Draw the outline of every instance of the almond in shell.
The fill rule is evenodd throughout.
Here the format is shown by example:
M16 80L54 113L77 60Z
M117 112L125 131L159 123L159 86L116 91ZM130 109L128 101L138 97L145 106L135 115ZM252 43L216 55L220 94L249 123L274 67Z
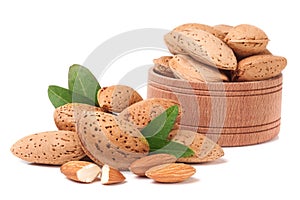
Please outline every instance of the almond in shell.
M238 69L234 72L233 79L237 81L252 81L263 80L278 76L286 66L287 62L286 58L280 56L268 55L254 55L256 56L252 56L242 59L238 64Z
M55 109L54 114L54 121L56 125L59 130L74 131L76 131L76 118L82 113L86 111L104 111L101 108L85 104L77 103L69 103Z
M154 64L154 66L153 71L157 73L158 74L168 77L172 78L176 78L176 77L171 69L169 65L169 61L171 60L173 56L163 56L159 58L153 60Z
M170 43L174 46L175 44L175 49L181 49L184 51L176 51L171 53L178 54L187 54L196 60L200 62L220 69L229 70L235 70L237 66L237 61L235 56L231 48L227 46L224 42L210 33L205 31L192 29L194 30L190 30L178 31L174 30L165 35L164 39L167 45Z
M205 31L210 33L216 37L222 40L224 40L225 36L225 34L221 31L216 28L205 24L193 23L185 23L187 24L183 24L175 28L174 30L178 31L195 30L200 30Z
M101 88L98 92L97 96L98 102L101 108L108 112L114 112L118 113L120 112L131 105L144 99L139 95L139 93L132 88L128 86L124 85L114 85L107 87Z
M258 54L261 52L265 50L269 40L265 32L259 28L255 26L247 24L240 24L240 25L233 27L228 33L225 38L225 42L230 46L239 57L246 57L252 55Z
M122 119L131 123L135 125L138 129L142 129L143 128L153 119L158 116L162 113L168 108L175 105L178 105L179 109L179 113L176 122L178 123L180 120L182 112L181 106L180 106L179 102L178 102L174 100L162 98L149 98L134 104L124 110L119 114L118 118Z
M192 149L194 151L194 155L189 157L183 157L178 159L177 162L192 163L201 163L213 161L218 159L223 156L224 156L224 152L222 148L217 144L213 141L204 135L200 134L199 133L187 130L183 130L179 129L181 130L174 130L170 132L169 137L171 140L185 145Z
M32 163L54 165L60 165L65 163L69 161L79 160L85 156L85 154L81 146L76 133L71 131L51 131L47 132L43 132L35 134L29 135L17 141L11 148L11 152L16 156L28 162Z
M132 124L126 121L122 120L111 114L100 112L89 111L85 113L78 119L77 126L77 131L82 147L85 152L93 161L99 165L107 164L108 165L119 170L127 170L132 162L142 157L147 155L149 151L149 146L147 141L138 129Z
M225 24L220 24L213 26L213 28L221 32L226 36L233 27L233 26ZM224 38L223 39L224 41Z
M229 81L229 79L223 72L218 69L204 64L199 62L188 56L184 55L175 55L169 62L170 67L173 71L174 74L178 77L184 80L195 82L216 82Z

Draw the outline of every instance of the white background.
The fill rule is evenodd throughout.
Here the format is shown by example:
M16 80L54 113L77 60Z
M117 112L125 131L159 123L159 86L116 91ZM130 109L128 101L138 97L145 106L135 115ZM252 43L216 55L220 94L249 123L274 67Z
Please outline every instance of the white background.
M0 111L1 115L0 148L0 198L15 199L104 199L168 199L273 199L300 199L299 182L300 178L299 151L300 134L299 129L299 72L299 22L296 21L300 16L296 1L222 1L128 1L49 1L45 4L40 1L12 1L0 2ZM269 49L274 54L285 56L288 60L288 67L283 71L284 76L281 131L278 138L265 144L235 148L225 148L225 156L217 162L194 166L198 169L194 177L185 183L177 184L158 184L148 179L138 178L129 173L125 173L127 180L123 185L104 186L97 182L90 184L79 184L68 180L60 174L58 167L51 167L32 165L26 163L13 156L10 152L10 146L17 140L29 134L56 129L52 117L54 109L47 98L47 87L51 84L67 86L67 68L74 63L83 63L88 55L101 43L120 33L140 28L156 28L171 29L186 22L196 22L210 25L221 24L237 25L243 23L253 24L263 29L270 38ZM153 57L145 57L145 64L149 64ZM106 84L114 84L113 75ZM126 65L135 64L134 59L130 59Z

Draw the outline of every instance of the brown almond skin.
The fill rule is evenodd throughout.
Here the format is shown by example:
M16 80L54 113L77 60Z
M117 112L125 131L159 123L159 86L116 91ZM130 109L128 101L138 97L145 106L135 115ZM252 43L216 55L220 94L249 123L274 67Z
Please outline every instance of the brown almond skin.
M89 183L94 181L101 172L101 168L95 164L90 162L84 161L70 161L68 162L63 164L60 168L61 173L65 175L67 178L78 182L85 183ZM79 171L86 167L89 171L92 168L98 172L94 174L89 173L91 177L85 180L81 180L79 176L78 178L78 171Z
M238 64L238 69L234 72L234 76L233 76L235 81L254 81L265 80L274 77L278 76L283 71L287 64L287 62L286 58L280 56L268 55L254 55L256 56L252 56L242 59Z
M99 165L107 164L110 166L119 170L127 170L132 162L142 157L147 155L149 151L149 146L147 141L137 128L132 124L126 121L120 119L113 115L107 113L101 112L88 111L81 116L78 120L77 125L77 131L82 147L85 152L93 161Z
M29 135L17 141L11 148L11 152L16 156L25 161L32 163L41 164L56 165L60 165L65 163L69 161L79 160L85 156L85 154L81 147L76 133L69 131L50 131L48 132L43 132L35 134Z
M102 168L101 183L104 185L108 185L121 183L125 181L126 177L118 170L110 166L105 164ZM106 181L105 178L108 178Z
M97 96L98 102L100 106L104 111L109 112L114 112L119 113L125 109L126 108L135 103L143 100L139 93L132 88L128 86L124 85L112 85L114 86L105 87L101 88L98 92Z
M78 117L82 112L89 111L104 111L101 108L85 104L77 103L69 103L55 109L54 114L54 121L56 125L59 130L74 131L76 131L76 117Z
M130 171L139 176L145 176L146 171L155 166L170 163L175 163L177 159L175 156L168 154L152 154L154 155L149 155L139 159L133 162L129 167Z
M201 163L210 162L218 159L223 156L224 156L224 152L222 148L217 144L213 141L204 135L200 134L196 132L185 130L180 130L174 130L170 132L169 137L171 140L185 145L192 149L194 151L194 155L189 157L184 157L178 158L177 162L190 163Z
M166 164L160 165L153 167L146 171L146 176L156 181L156 182L167 183L176 183L181 182L186 180L196 173L196 169L193 167L189 165L181 163L172 163L170 164Z

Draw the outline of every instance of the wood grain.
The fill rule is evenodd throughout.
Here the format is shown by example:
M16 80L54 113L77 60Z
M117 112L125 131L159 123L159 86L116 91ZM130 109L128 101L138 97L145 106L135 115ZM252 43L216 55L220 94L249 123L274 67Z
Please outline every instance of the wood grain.
M271 79L261 81L243 82L218 82L214 83L196 82L189 82L177 79L168 78L154 73L151 67L149 71L148 82L148 90L147 92L148 98L157 97L173 99L178 100L182 106L183 112L182 118L180 122L180 127L186 129L209 135L215 138L221 146L241 146L261 143L270 140L279 134L281 114L282 82L282 74L276 77Z

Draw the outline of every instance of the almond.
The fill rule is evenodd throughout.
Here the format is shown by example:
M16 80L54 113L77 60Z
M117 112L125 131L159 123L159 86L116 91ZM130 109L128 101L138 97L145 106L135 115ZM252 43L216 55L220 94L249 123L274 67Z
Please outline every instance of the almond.
M182 111L181 107L177 101L169 99L161 98L150 98L136 103L127 108L120 113L118 117L119 118L129 122L135 125L138 129L142 129L143 128L153 119L159 115L163 112L168 108L172 106L177 105L179 106L179 113L177 119L177 123L179 122L181 115Z
M239 57L244 57L252 55L257 54L265 50L269 40L265 32L257 27L252 25L246 24L242 24L232 28L228 33L225 38L225 41L233 50Z
M211 67L201 63L188 56L184 55L175 55L169 62L170 67L173 71L174 74L178 77L184 80L195 82L216 82L229 81L229 78L222 72L216 68Z
M233 79L237 81L250 81L263 80L278 76L286 66L287 62L286 58L280 56L268 55L254 55L256 56L252 56L242 59L238 64L238 69L234 72Z
M155 166L164 164L169 163L175 163L177 159L175 156L168 154L152 154L154 155L149 155L139 159L133 162L129 167L130 171L139 176L145 176L146 171L151 168Z
M216 37L222 40L225 38L225 34L221 31L217 29L214 27L208 25L196 23L188 23L181 25L175 28L174 30L178 31L195 30L200 30L205 31L210 33Z
M98 176L101 172L101 168L97 165L93 163L85 161L69 161L61 166L60 169L61 173L63 173L67 178L78 182L85 183L89 183L94 181Z
M105 164L102 168L101 182L103 185L107 185L114 184L124 182L126 178L124 176L121 172L114 168L110 167L110 166Z
M218 159L223 156L224 156L224 152L222 148L217 144L213 141L204 135L200 134L196 132L185 130L179 129L181 130L174 130L170 132L169 137L171 140L185 145L192 149L194 151L194 155L189 157L183 157L178 159L177 162L192 163L201 163L213 161Z
M163 56L159 58L153 60L154 64L155 64L153 69L154 71L155 72L161 75L172 78L176 78L176 77L172 71L169 65L170 58L171 60L173 56Z
M99 90L97 96L98 102L101 108L108 112L114 112L118 113L120 112L131 105L144 99L139 95L139 93L132 88L128 86L122 85L112 85L114 86L105 87Z
M233 27L233 26L225 24L220 24L213 26L213 28L221 32L226 36Z
M168 47L168 44L172 44L174 46L173 51L175 49L174 51L170 53L177 54L187 54L196 60L202 63L221 69L228 70L232 70L236 69L237 65L237 61L232 49L227 46L224 42L210 33L200 30L192 30L176 31L174 30L164 36L164 38ZM177 52L176 49L181 49Z
M153 167L146 171L146 176L156 181L156 182L167 183L174 183L181 182L186 180L196 173L196 169L193 167L189 165L181 163L170 163L168 164L159 165L154 167Z
M89 111L102 111L102 109L101 108L85 104L77 103L69 103L55 109L54 114L54 121L56 125L59 130L74 131L76 131L76 117L78 117L82 112Z
M81 147L76 133L69 131L50 131L48 132L43 132L27 136L17 141L11 148L11 152L16 156L28 162L32 163L43 164L56 165L60 165L73 160L79 160L85 156L85 154Z
M111 114L100 112L88 111L81 116L78 120L77 125L77 131L82 147L85 152L93 161L99 165L107 164L114 168L121 170L128 170L130 164L137 159L147 155L149 151L149 146L147 141L138 129L132 124L128 122L118 118Z

